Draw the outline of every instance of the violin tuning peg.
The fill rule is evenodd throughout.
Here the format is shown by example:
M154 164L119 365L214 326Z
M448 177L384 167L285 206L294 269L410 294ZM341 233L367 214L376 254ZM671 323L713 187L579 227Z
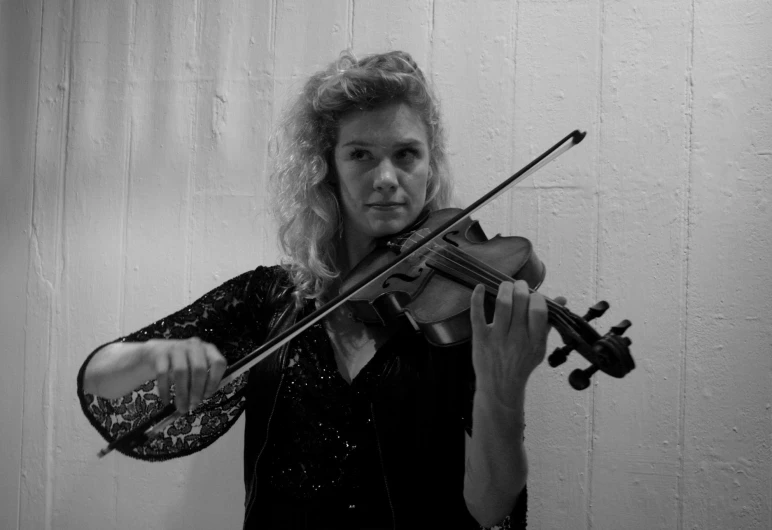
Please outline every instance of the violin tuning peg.
M572 347L568 346L564 346L556 349L554 351L548 358L548 364L554 368L562 364L566 361L569 354L573 349Z
M568 379L571 386L576 390L583 390L589 387L590 383L590 378L599 368L593 364L590 367L584 370L579 369L573 370Z
M629 320L625 319L617 325L611 328L610 332L620 336L632 325Z
M583 320L589 322L603 315L609 307L609 305L606 301L602 301L597 303L593 306L589 308L588 312L583 316Z

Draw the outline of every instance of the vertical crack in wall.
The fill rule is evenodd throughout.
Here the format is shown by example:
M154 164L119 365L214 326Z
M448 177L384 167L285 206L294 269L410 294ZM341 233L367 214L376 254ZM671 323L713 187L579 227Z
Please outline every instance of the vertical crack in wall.
M597 120L598 138L596 146L596 161L597 167L595 193L596 222L595 227L595 262L593 283L594 287L594 300L598 298L602 241L601 232L601 176L602 169L601 156L603 141L603 129L602 125L603 119L604 43L606 22L605 17L605 1L600 0L599 7L598 40L598 85L597 108ZM590 385L589 404L590 411L589 418L587 449L586 502L586 528L590 530L593 526L592 514L594 449L595 419L595 385Z
M194 90L193 105L191 116L190 135L191 147L190 156L192 160L188 165L186 189L187 193L184 202L185 233L184 238L184 274L183 283L185 292L183 294L185 301L191 300L192 284L192 276L193 230L191 226L193 222L193 208L195 177L194 173L197 166L198 138L199 104L201 89L201 56L202 40L204 33L202 26L205 17L201 15L203 0L196 0L194 10L194 49L195 59L193 65Z
M51 289L50 283L45 279L42 268L42 259L40 255L38 229L35 219L35 206L37 202L37 194L36 179L38 162L39 124L42 79L43 71L43 55L45 12L45 0L41 1L40 28L36 101L34 120L35 125L33 137L31 182L30 213L28 224L30 228L28 248L28 259L26 283L26 294L28 301L30 297L30 283L35 280L30 277L30 270L34 267L38 277L44 280ZM20 472L17 478L17 489L16 528L21 528L22 494L22 478L24 474L24 448L25 408L26 401L23 397L26 393L27 353L27 331L30 325L29 316L29 310L27 307L24 326L25 331L22 335L22 385L21 416L20 429L18 436L20 450L19 455L19 468Z
M432 71L428 72L433 83L434 81L434 31L436 19L436 4L435 0L431 0L430 7L431 15L429 19L428 38L428 52L429 56L427 62L428 67Z
M519 34L520 0L517 0L513 5L511 13L510 36L512 59L511 75L512 77L512 92L511 96L512 100L510 120L510 140L512 144L509 150L508 167L514 168L516 163L516 148L515 141L517 137L517 101L516 97L517 91L517 46ZM508 195L508 202L507 225L512 228L514 223L515 199L515 193L510 192Z
M275 34L270 46L271 60L271 68L270 77L271 83L270 108L265 109L268 123L266 145L264 146L263 169L263 181L267 184L269 191L271 188L271 176L273 165L272 148L277 148L279 144L278 135L275 135L275 126L276 120L282 119L276 116L276 51L275 38L278 26L278 0L272 0L270 6L271 30ZM262 232L264 244L268 239L268 234L264 228ZM273 207L269 205L268 212L268 218L272 219L273 211ZM265 213L265 197L263 194L262 198L263 202L262 209ZM259 200L257 194L253 199L256 207ZM275 245L278 239L273 239ZM278 155L278 148L275 153ZM278 109L280 113L283 109ZM266 215L262 213L258 215Z
M685 428L686 420L685 408L686 404L686 378L688 343L688 322L689 310L688 306L689 284L689 264L691 233L691 218L690 213L693 177L693 152L692 148L694 117L694 83L693 76L694 56L695 4L693 0L690 4L690 11L689 45L686 77L687 85L687 104L686 109L688 124L686 141L688 170L687 175L686 189L682 202L684 219L682 229L682 282L681 297L682 303L680 316L682 333L681 364L678 427L678 457L677 496L677 529L682 530L684 525L683 517L685 488L684 481Z
M132 78L126 86L128 93L125 101L129 101L129 119L127 125L125 146L126 156L123 171L124 185L123 190L121 219L122 227L122 239L120 243L120 251L124 261L124 268L119 271L118 310L120 326L120 333L123 334L126 328L125 317L125 284L129 262L127 249L129 234L129 216L132 187L133 157L133 144L134 112L132 103L132 89L134 83ZM128 75L132 77L134 70L134 48L136 44L136 30L137 0L133 0L130 8L133 12L130 19L129 36L129 60Z
M128 79L124 101L128 103L129 116L125 128L125 159L123 171L123 194L122 199L120 252L123 259L123 266L118 272L118 318L120 327L119 334L123 335L126 331L126 292L126 279L128 275L129 261L128 251L129 229L129 219L131 203L134 142L134 108L132 94L135 84L134 73L136 64L135 55L138 4L135 0L129 5L130 15L129 19L128 66L127 71ZM119 520L118 501L121 497L119 475L116 469L116 463L114 459L111 466L115 502L113 506L113 520L116 528Z
M276 59L277 55L276 42L276 38L278 22L278 0L272 0L270 6L270 30L272 33L270 45L271 55L271 92L271 111L269 116L270 122L268 132L269 143L267 152L270 152L270 145L274 124L275 105L276 97ZM266 163L269 164L268 157L266 157Z
M59 227L51 233L58 233L58 238L55 242L55 273L51 282L52 295L49 308L49 319L47 343L47 353L45 364L43 406L42 414L45 424L45 507L44 524L46 530L52 530L53 497L55 477L53 471L55 467L55 416L53 408L54 396L58 379L55 365L57 357L54 353L54 338L57 331L62 331L62 328L55 328L56 317L64 313L57 305L62 301L62 280L67 263L66 256L66 238L67 230L65 212L67 188L67 175L69 159L70 122L74 76L72 62L76 12L75 0L70 0L69 38L64 59L64 77L67 81L66 85L67 99L62 124L63 138L60 148L59 193L57 199L57 208L56 217Z
M38 229L37 222L35 216L35 208L38 198L37 182L36 178L37 174L38 152L37 153L38 144L39 126L38 119L40 111L40 98L43 70L42 66L43 58L44 25L45 1L43 1L41 7L41 27L39 56L37 102L35 114L35 120L36 124L34 138L35 144L33 148L33 168L31 192L30 238L30 250L34 250L34 263L38 277L44 282L51 292L53 291L53 284L50 279L46 277L45 272L42 266L43 259L40 253ZM29 297L29 287L27 293Z
M276 49L277 30L278 22L278 9L277 0L272 0L269 9L269 46L273 56L272 57L273 64L275 67Z
M348 27L349 33L348 48L353 51L354 39L354 20L355 4L355 0L350 0L349 7L349 14Z

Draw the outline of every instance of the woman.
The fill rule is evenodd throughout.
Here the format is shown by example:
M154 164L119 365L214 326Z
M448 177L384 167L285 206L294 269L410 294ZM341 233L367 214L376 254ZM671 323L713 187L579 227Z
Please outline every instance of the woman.
M344 310L337 311L226 387L216 391L226 366L264 342L268 334L314 310L337 293L342 278L387 237L410 228L422 213L446 207L450 196L438 104L419 68L407 53L393 52L356 59L349 53L309 79L281 126L277 168L273 176L274 203L286 259L282 266L260 267L230 280L181 311L94 351L79 372L79 395L85 415L108 441L131 428L173 396L177 408L187 414L162 436L132 450L131 456L154 461L189 454L209 445L246 412L245 442L246 528L478 528L484 526L524 527L527 465L523 446L525 385L531 372L543 360L548 330L546 301L520 281L500 285L492 323L486 322L482 308L484 291L480 286L471 293L472 344L435 348L417 334L360 323Z

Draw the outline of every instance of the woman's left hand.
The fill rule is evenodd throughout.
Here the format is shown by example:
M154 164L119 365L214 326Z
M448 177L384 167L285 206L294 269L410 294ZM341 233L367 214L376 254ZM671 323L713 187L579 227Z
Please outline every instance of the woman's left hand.
M545 298L537 292L531 293L526 282L519 280L514 282L504 282L500 285L496 299L494 316L491 325L486 322L483 309L484 287L480 284L474 289L471 299L470 317L472 326L473 362L478 389L492 394L505 405L513 401L517 393L522 391L531 373L544 360L549 329L547 304Z

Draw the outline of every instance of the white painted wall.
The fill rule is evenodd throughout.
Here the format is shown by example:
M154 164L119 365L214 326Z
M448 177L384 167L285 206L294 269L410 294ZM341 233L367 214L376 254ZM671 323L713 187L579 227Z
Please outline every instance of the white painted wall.
M585 142L481 213L487 232L529 236L548 267L547 295L565 294L578 313L601 298L613 304L600 328L629 317L637 369L623 381L600 376L588 392L576 393L564 381L569 371L584 364L574 358L558 370L541 367L529 388L527 441L530 458L530 522L536 529L768 529L772 527L772 193L772 8L768 0L382 1L186 1L164 2L1 0L0 7L0 327L3 367L0 371L0 529L240 528L242 513L241 424L205 452L174 462L147 465L115 454L96 460L102 441L81 414L75 396L75 375L85 356L96 346L166 315L234 275L277 258L265 197L267 136L286 97L300 79L350 46L358 53L398 48L409 50L433 77L443 99L460 202L465 205L575 127L590 132Z

